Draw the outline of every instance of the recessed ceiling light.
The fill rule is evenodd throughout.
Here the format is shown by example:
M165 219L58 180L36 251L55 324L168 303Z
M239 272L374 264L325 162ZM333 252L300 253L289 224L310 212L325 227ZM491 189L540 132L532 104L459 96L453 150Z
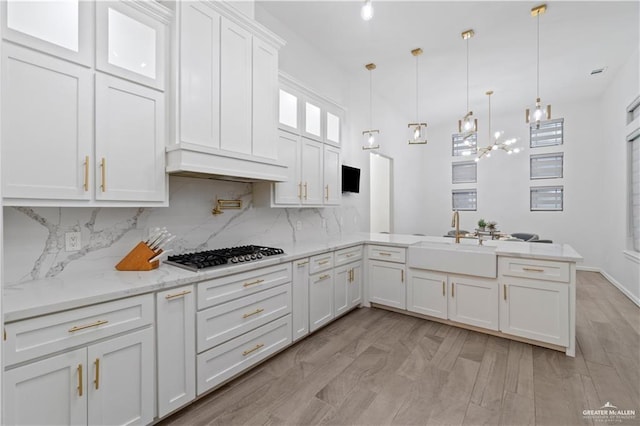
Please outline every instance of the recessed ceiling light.
M595 69L591 71L590 75L595 75L604 73L606 71L607 67L603 67L601 68Z

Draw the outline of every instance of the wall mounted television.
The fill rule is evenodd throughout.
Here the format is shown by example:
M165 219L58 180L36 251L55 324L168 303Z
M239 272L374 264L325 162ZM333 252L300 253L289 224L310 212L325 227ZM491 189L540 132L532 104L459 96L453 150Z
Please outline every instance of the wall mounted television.
M358 168L342 165L342 193L346 192L359 193L360 179L360 169Z

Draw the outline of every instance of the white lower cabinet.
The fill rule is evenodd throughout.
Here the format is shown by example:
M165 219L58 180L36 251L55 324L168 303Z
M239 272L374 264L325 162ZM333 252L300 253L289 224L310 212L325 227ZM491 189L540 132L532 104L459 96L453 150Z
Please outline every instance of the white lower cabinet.
M465 276L448 275L448 285L450 290L448 300L448 317L450 320L483 328L493 330L499 330L499 312L498 299L499 295L497 283L496 279L488 279L475 277Z
M369 293L371 302L400 309L406 309L406 304L405 264L381 261L377 260L369 260Z
M352 272L351 279L348 286L347 292L347 296L350 308L358 306L362 303L363 273L363 267L362 262L358 262L353 264L351 268Z
M197 391L199 395L231 378L260 361L288 346L291 342L291 314L266 324L225 343L217 346L197 356Z
M500 302L500 330L505 333L566 347L569 346L569 316L568 312L569 300L569 284L563 283L511 278L503 278L501 291L502 295Z
M292 275L292 340L295 341L305 336L309 333L309 258L304 258L293 262Z
M361 303L362 262L355 262L350 264L336 268L334 274L335 278L334 287L334 312L336 317L345 313L354 307Z
M309 324L311 333L329 322L334 318L334 278L332 269L309 276Z
M157 366L158 417L162 417L195 399L195 358L196 354L195 345L195 295L193 285L156 293Z
M447 319L447 275L443 273L410 268L408 273L407 294L407 310L409 311L431 316L438 318Z
M82 348L6 371L4 377L4 423L13 425L32 424L84 424L97 425L148 424L154 419L154 388L153 328L149 327Z

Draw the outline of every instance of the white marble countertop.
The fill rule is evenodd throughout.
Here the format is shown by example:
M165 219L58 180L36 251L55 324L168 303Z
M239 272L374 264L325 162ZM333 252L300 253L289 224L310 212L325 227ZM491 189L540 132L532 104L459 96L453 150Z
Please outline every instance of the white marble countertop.
M358 233L322 240L270 245L285 249L285 255L246 264L242 264L206 271L194 272L165 264L152 271L129 272L117 271L110 265L104 270L80 276L68 276L26 282L3 288L3 306L5 323L32 317L136 295L157 291L220 277L262 267L288 262L305 257L364 243L407 247L422 241L451 242L451 238L393 234ZM496 245L496 255L576 262L582 260L581 256L568 245L514 242L486 241L484 245ZM461 244L477 244L477 240L463 239Z

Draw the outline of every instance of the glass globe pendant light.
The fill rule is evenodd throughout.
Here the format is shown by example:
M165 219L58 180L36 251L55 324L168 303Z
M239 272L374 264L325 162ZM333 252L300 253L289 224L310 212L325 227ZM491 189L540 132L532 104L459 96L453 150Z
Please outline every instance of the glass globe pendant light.
M528 107L525 114L526 124L535 125L538 129L540 125L540 121L544 119L549 120L551 117L551 105L547 105L544 109L541 103L540 93L540 80L539 76L540 72L540 28L539 24L540 16L546 12L546 4L538 6L531 9L531 16L536 17L537 23L537 58L536 81L537 85L535 106L532 113Z
M466 82L467 86L466 91L467 107L467 111L463 118L458 121L458 132L463 134L464 139L468 137L473 133L477 131L477 119L474 118L473 113L469 108L469 41L474 35L474 31L470 29L461 33L462 38L467 42L466 47L466 53L467 65L466 74L467 78Z
M369 88L369 104L370 108L369 121L369 129L362 132L365 142L361 149L366 150L375 150L380 148L380 144L376 144L376 135L379 135L379 130L373 129L373 114L372 91L372 71L376 69L376 65L374 63L370 63L364 66L369 72L369 77L370 81Z
M416 59L416 122L407 124L410 131L410 137L408 141L409 144L427 144L426 136L426 132L427 122L419 122L419 74L418 67L419 57L423 52L422 48L418 48L411 51L411 53Z

